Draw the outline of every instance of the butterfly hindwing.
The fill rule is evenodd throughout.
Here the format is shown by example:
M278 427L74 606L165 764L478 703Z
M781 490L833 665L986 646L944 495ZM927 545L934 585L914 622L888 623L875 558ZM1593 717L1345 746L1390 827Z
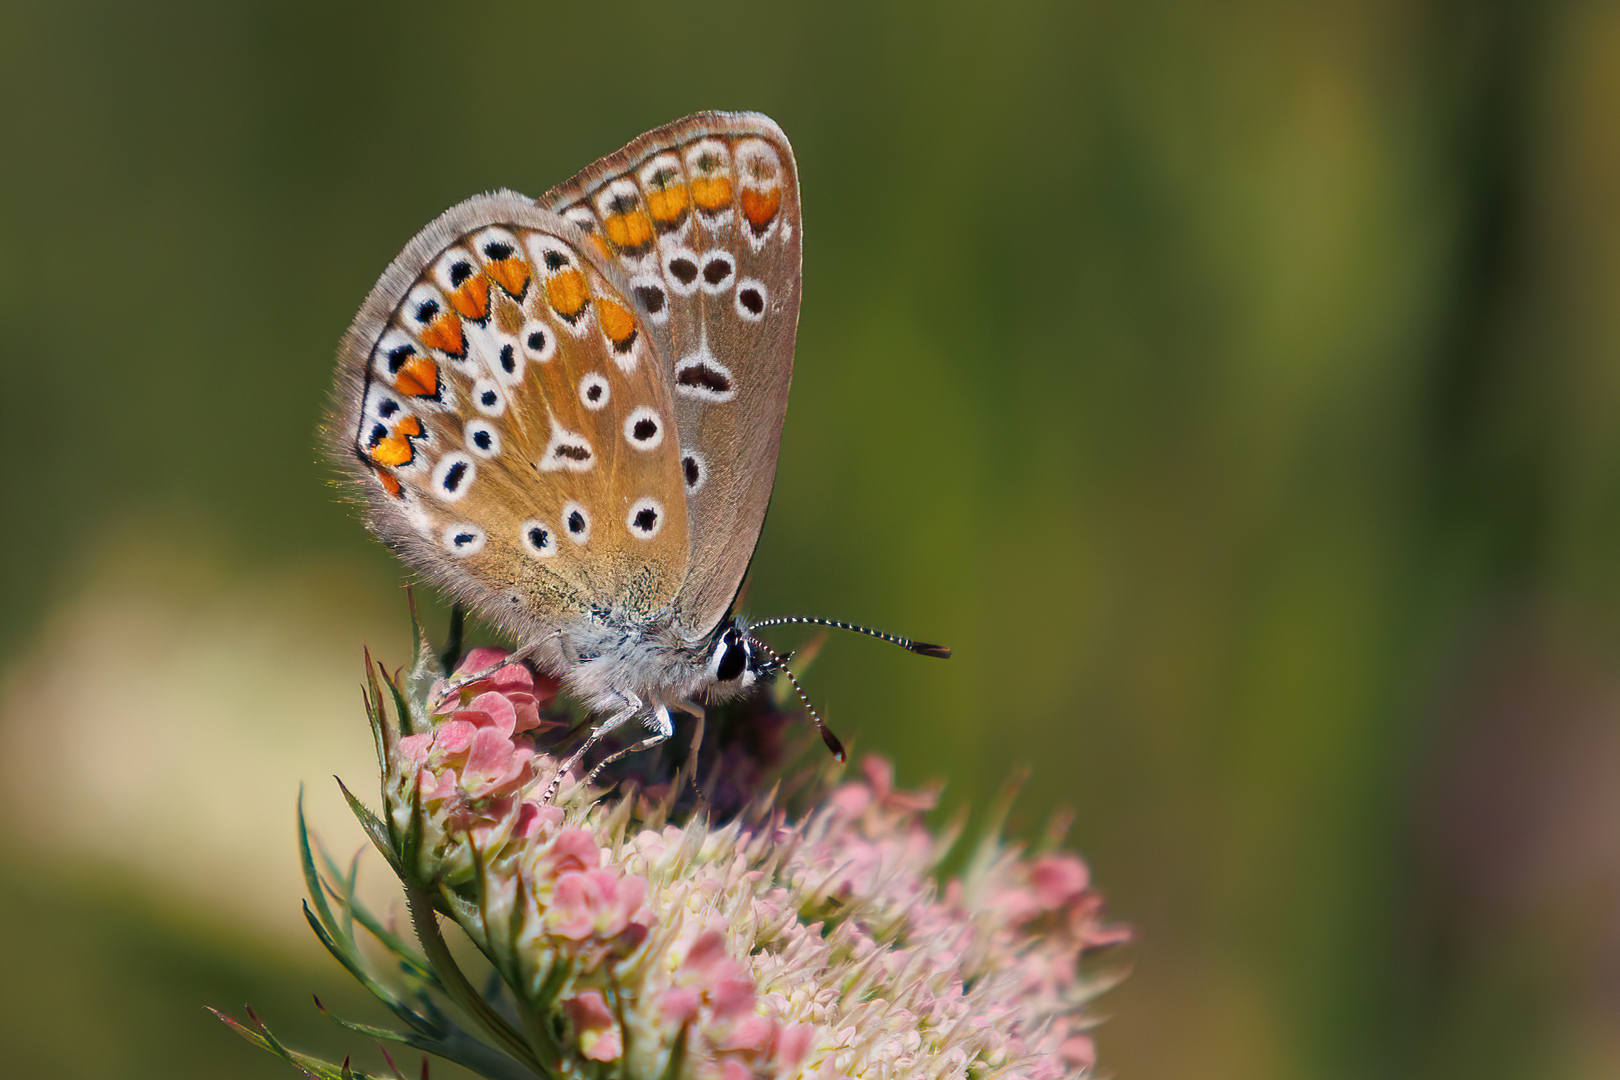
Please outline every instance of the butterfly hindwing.
M671 397L658 344L628 296L621 272L594 252L577 229L512 192L468 199L422 230L384 274L341 345L339 408L331 432L366 491L372 527L416 568L522 638L596 610L647 615L668 608L686 577L689 537Z
M692 637L707 633L724 616L753 555L770 497L790 384L800 296L801 239L798 180L791 148L776 123L757 113L702 113L650 132L546 194L539 202L586 232L598 252L618 260L640 314L660 341L680 442L680 479L689 508L691 551L686 583L677 600L677 618Z

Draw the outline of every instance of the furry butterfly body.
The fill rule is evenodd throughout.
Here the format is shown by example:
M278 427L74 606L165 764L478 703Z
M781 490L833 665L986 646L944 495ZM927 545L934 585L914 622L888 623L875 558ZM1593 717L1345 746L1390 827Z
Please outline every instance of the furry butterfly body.
M329 436L332 452L364 493L368 525L409 564L516 640L517 653L560 676L566 688L605 717L590 741L634 717L648 724L651 743L671 733L670 707L696 712L778 671L777 658L730 610L759 537L771 492L791 376L799 304L801 239L798 181L791 148L777 125L759 114L705 113L650 132L536 200L505 190L466 200L425 227L383 273L342 342Z

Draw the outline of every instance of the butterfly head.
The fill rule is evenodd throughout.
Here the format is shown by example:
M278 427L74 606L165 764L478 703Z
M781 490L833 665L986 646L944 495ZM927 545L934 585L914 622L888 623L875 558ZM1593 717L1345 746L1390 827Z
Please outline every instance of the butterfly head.
M708 662L708 674L719 688L743 691L761 681L768 680L782 671L781 658L749 633L745 625L735 615L726 621L714 637Z

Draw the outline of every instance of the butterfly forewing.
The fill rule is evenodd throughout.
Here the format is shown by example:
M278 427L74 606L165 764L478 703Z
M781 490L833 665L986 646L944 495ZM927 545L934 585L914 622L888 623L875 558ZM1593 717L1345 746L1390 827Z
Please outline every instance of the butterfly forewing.
M724 616L753 555L770 497L790 383L799 304L801 253L798 180L790 146L775 123L758 114L704 113L651 132L549 192L539 202L582 229L599 252L618 260L639 313L659 341L679 437L679 481L690 509L691 553L686 583L677 599L677 618L692 637L707 633Z
M514 193L468 199L423 230L386 272L345 339L340 358L339 400L345 406L333 432L366 488L373 528L416 566L468 603L523 637L593 610L648 616L669 608L685 579L690 539L671 395L657 344L629 296L621 272L588 248L577 229Z

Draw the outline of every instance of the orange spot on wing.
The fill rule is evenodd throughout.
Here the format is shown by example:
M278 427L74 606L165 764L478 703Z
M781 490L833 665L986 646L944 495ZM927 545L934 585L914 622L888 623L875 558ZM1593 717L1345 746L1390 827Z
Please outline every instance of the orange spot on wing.
M439 392L439 374L437 364L429 358L421 356L414 356L399 368L394 385L396 390L405 395L421 397L436 397ZM415 423L414 418L409 418L409 422Z
M384 488L390 496L397 498L402 495L402 486L398 480L392 473L378 468L374 473Z
M444 313L422 332L421 339L424 344L453 356L461 356L465 351L466 345L460 320L454 313Z
M745 188L741 193L741 202L744 213L756 234L763 233L778 213L781 203L781 191L779 187L769 191L758 191Z
M693 178L690 184L693 198L699 208L708 212L713 212L729 205L732 199L732 184L729 176L722 175Z
M448 296L450 304L459 314L468 319L481 320L487 316L489 309L489 287L488 278L475 274Z
M633 316L628 309L616 301L603 297L598 300L598 315L602 328L615 346L627 346L636 334L636 324Z
M553 308L560 316L571 320L577 317L589 299L584 276L578 269L569 269L553 275L546 283L547 298Z
M373 461L381 465L393 467L407 464L414 458L414 451L406 438L391 436L381 440L368 451Z
M612 214L603 221L603 230L611 243L618 248L635 250L645 248L653 240L653 230L652 223L646 214L638 210L625 213Z
M590 240L598 253L605 259L612 259L614 254L605 239L598 233L592 232L588 234Z
M530 266L524 260L517 258L509 258L489 262L486 267L488 273L513 299L520 299L526 290L531 274Z
M685 214L689 204L690 196L689 190L683 182L658 190L649 190L645 195L648 211L657 225L666 230L679 224Z
M367 450L372 460L380 465L394 467L410 463L414 458L414 449L409 440L423 436L423 430L418 420L412 416L407 416L396 424L391 434L379 440Z

